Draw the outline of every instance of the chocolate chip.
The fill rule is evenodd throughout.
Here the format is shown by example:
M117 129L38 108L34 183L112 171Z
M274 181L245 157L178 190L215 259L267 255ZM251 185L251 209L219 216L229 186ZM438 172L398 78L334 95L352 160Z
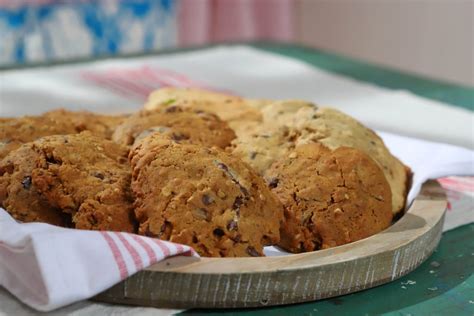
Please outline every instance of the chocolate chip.
M217 229L214 229L213 234L218 237L221 237L225 235L223 234L225 234L223 230L219 228L215 228Z
M189 137L181 133L176 132L171 135L171 137L174 141L178 142L182 140L186 140L190 138Z
M243 194L247 199L250 195L247 189L238 183L240 189Z
M197 242L198 244L198 238L194 235L193 234L192 241L192 242L196 244Z
M94 214L90 214L88 217L88 219L89 223L93 226L97 225L99 221L98 220Z
M238 225L237 221L233 220L230 220L227 225L227 229L230 231L235 230L237 230L238 226Z
M152 237L157 237L157 235L150 231L150 230L149 226L148 226L145 231L144 234L145 236Z
M204 194L201 199L203 204L207 206L208 205L209 205L214 202L214 201L213 197L206 194Z
M47 155L46 158L46 162L49 164L61 164L61 161L57 159L53 156L51 155Z
M168 239L171 233L172 229L173 228L171 223L165 221L165 223L161 226L159 234L156 237L163 239Z
M241 241L241 236L242 238L241 234L237 234L235 237L231 237L232 240L237 243Z
M117 162L121 164L124 164L128 162L128 159L124 157L118 157Z
M182 112L182 108L177 106L172 106L168 107L165 111L167 113ZM171 101L170 103L172 103Z
M375 146L376 145L375 141L370 141L371 144Z
M253 257L257 257L261 256L260 254L254 247L250 246L246 248L246 250L249 255Z
M232 206L233 209L236 210L240 209L241 205L243 204L243 200L241 196L237 196L234 201L234 202Z
M277 187L279 183L279 179L277 178L272 178L269 183L268 185L270 186L268 187L272 189Z
M93 176L102 180L106 177L103 175L103 174L99 172L95 172L93 175Z
M25 176L21 182L24 189L28 190L31 186L32 179L31 176Z
M222 163L218 163L217 166L218 168L223 170L227 172L229 171L227 165L226 165Z
M251 160L255 159L256 155L257 157L257 152L252 151L250 154L251 155L249 155Z

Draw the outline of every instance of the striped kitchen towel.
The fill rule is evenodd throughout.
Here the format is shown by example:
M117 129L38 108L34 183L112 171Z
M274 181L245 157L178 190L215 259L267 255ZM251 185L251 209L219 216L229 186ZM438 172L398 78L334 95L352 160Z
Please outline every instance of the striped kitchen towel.
M198 256L190 247L160 240L127 233L78 230L63 228L41 223L18 223L0 207L0 284L24 303L40 311L49 311L62 306L91 297L101 292L138 271L168 257L177 255Z

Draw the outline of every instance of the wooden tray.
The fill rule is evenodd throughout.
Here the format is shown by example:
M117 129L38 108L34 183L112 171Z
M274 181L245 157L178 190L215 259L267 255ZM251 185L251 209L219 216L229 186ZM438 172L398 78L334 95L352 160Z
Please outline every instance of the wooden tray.
M421 192L405 215L396 223L381 233L350 244L316 252L276 257L248 258L202 258L178 257L170 258L139 272L95 297L95 300L113 303L179 308L213 308L258 307L312 301L359 291L392 281L408 273L416 268L434 251L440 240L447 200L443 191L437 182L432 181L425 184Z

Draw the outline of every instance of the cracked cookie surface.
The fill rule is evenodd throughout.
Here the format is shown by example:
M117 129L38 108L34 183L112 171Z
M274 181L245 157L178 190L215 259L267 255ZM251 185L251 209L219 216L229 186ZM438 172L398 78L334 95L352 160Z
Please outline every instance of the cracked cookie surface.
M130 183L130 169L127 159L128 150L120 145L93 135L89 131L78 134L46 136L30 143L25 144L19 149L10 153L2 162L0 169L2 174L2 192L3 205L14 214L20 210L32 214L43 214L45 217L47 212L58 214L68 214L72 221L72 226L82 229L108 230L134 232L134 224ZM22 207L27 200L30 204L29 211ZM57 219L45 221L54 224L58 224ZM28 214L22 220L29 220Z
M411 170L394 156L390 152L380 137L373 131L351 117L335 109L319 107L307 102L295 100L288 100L271 103L262 108L263 123L243 134L239 134L239 138L233 142L234 153L242 158L263 174L270 164L278 159L283 157L296 146L311 143L320 143L333 150L342 147L349 147L357 149L370 156L381 168L390 186L392 193L392 211L394 215L399 214L404 210L407 195L411 181ZM256 152L261 155L249 160L252 152ZM262 135L268 135L271 139L261 140ZM270 144L278 144L277 148ZM280 132L286 128L286 133Z
M285 220L281 230L281 240L278 246L295 253L323 249L345 244L367 237L381 231L389 226L392 220L390 188L382 172L378 166L372 159L362 152L353 148L341 147L333 151L321 144L305 144L297 147L287 156L274 163L267 175L267 182L272 191L277 194L285 209Z
M220 257L263 256L263 246L275 244L279 241L279 229L283 214L282 205L260 177L247 165L238 159L218 149L211 149L189 144L179 144L158 134L153 134L141 140L130 153L132 168L132 189L135 196L135 212L140 225L138 233L192 246L202 256Z
M235 133L225 122L221 120L214 114L202 111L176 106L172 106L153 110L144 110L132 115L123 122L115 131L113 135L113 140L124 145L132 145L137 138L141 138L149 134L156 132L164 134L176 141L182 143L190 143L201 144L209 147L216 146L220 148L224 148L230 145L231 141L235 138Z

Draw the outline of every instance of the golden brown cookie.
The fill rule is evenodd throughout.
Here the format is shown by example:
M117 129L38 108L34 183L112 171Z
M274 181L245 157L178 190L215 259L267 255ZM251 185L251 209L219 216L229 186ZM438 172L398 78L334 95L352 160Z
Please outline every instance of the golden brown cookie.
M0 122L0 160L11 151L19 147L23 144L44 136L59 134L68 134L77 132L75 128L66 120L57 120L42 116L24 116L26 117L14 118Z
M64 227L71 226L71 216L60 211L60 209L52 207L45 198L38 193L35 186L32 182L32 172L36 166L37 153L29 144L25 144L8 155L0 161L0 206L6 210L16 219L22 222L42 222Z
M410 186L411 172L408 167L390 153L380 137L374 132L346 114L331 108L319 108L310 103L296 100L278 101L265 105L261 110L263 117L263 122L252 128L238 134L238 138L233 142L234 154L240 156L262 174L272 162L283 157L297 145L312 143L320 143L331 149L336 149L340 147L349 147L357 149L369 155L381 168L390 185L392 193L392 210L394 214L399 214L403 211L406 201L406 197ZM258 152L260 158L247 159L254 152ZM269 135L269 139L261 141L261 135ZM286 128L286 132L282 132Z
M70 111L62 109L57 109L59 110L50 111L43 114L43 116L58 121L66 121L71 122L72 125L77 132L85 131L85 130L89 131L93 134L110 140L116 127L122 123L129 115L106 115L85 111Z
M373 131L351 117L339 111L329 108L321 108L317 109L303 108L295 115L294 122L294 126L301 134L297 141L297 145L316 141L323 144L332 150L342 146L354 148L359 150L370 156L379 166L383 171L392 191L392 210L395 215L402 212L405 206L411 179L411 173L410 169L394 156L390 152L380 137Z
M352 242L372 235L388 227L392 220L390 187L378 165L368 156L357 149L341 147L333 151L321 144L309 144L296 147L289 155L276 162L267 173L267 181L273 192L277 194L285 209L285 220L281 230L281 240L279 244L282 248L295 253L328 248Z
M124 147L115 143L93 135L89 131L73 135L55 136L45 137L32 143L32 147L39 155L36 161L36 167L32 172L32 182L40 193L44 196L53 207L59 208L64 212L72 214L73 222L76 228L86 229L134 232L133 203L130 187L131 171L127 159L128 150Z
M195 143L210 147L215 146L222 148L226 148L235 137L234 131L228 127L227 123L219 119L216 115L199 110L195 110L176 106L161 108L154 110L143 110L127 118L122 124L118 126L113 135L113 140L124 145L132 145L138 137L142 137L154 132L159 132L167 135L177 142L188 143Z
M136 198L135 203L135 212L140 225L138 233L192 246L202 256L220 257L263 256L263 246L275 244L279 241L279 229L283 214L282 206L263 181L248 165L216 148L212 149L190 144L179 144L158 134L153 134L140 141L130 153L132 168L132 189Z
M38 116L27 116L16 118L6 118L0 121L0 159L4 157L11 151L21 146L22 144L33 141L44 136L71 134L78 133L85 130L89 130L95 135L106 138L110 138L116 125L122 122L125 116L114 116L100 115L85 111L77 112L60 109L44 113L45 114Z

